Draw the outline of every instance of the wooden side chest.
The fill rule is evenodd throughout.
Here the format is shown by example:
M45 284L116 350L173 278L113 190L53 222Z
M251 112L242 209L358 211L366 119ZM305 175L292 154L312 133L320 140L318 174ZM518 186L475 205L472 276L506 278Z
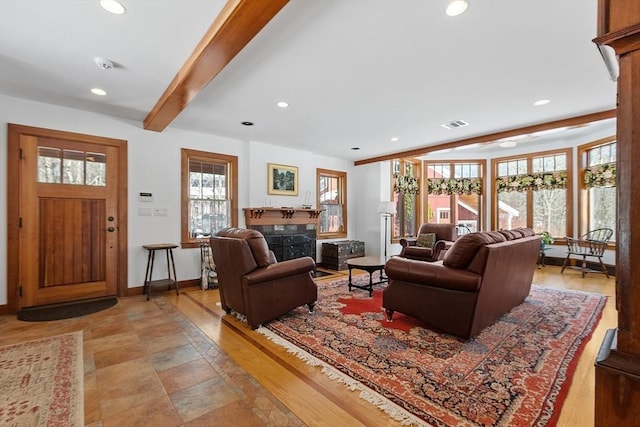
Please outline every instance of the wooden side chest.
M365 256L364 246L364 242L353 240L344 240L346 241L341 241L322 243L322 265L327 268L335 270L343 270L347 269L347 259Z

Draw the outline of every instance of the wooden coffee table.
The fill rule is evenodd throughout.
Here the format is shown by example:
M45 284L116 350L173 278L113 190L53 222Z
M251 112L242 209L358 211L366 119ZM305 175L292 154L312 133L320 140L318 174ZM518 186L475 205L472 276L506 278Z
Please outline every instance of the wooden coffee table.
M383 256L368 256L366 257L360 257L348 259L347 263L349 271L349 277L348 288L350 292L353 288L357 288L369 291L369 296L372 296L373 289L373 285L388 282L388 278L383 275L386 258ZM352 283L352 269L366 270L369 274L369 285L356 285ZM380 281L374 283L372 279L372 274L376 271L380 271Z

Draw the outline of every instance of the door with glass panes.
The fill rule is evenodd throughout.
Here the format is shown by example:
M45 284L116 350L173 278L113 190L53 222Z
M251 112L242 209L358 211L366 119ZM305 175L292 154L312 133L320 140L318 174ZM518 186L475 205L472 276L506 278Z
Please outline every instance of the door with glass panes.
M70 139L21 134L20 139L21 160L20 167L20 224L19 235L20 253L19 262L20 308L113 295L117 295L118 259L118 195L119 187L117 170L119 147Z

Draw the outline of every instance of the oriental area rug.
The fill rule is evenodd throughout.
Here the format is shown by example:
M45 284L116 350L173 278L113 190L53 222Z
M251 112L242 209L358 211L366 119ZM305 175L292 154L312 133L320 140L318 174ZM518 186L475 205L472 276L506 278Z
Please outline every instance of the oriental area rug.
M420 321L396 312L393 322L387 322L382 307L382 290L376 289L371 299L366 291L347 292L347 280L318 283L319 296L315 311L311 316L303 306L263 326L257 330L312 365L320 366L329 377L342 382L395 419L407 425L432 426L536 426L555 425L580 353L600 318L606 299L603 295L582 292L552 289L533 285L529 298L475 338L467 341L427 329Z
M0 425L5 426L84 426L82 331L71 333L0 347Z

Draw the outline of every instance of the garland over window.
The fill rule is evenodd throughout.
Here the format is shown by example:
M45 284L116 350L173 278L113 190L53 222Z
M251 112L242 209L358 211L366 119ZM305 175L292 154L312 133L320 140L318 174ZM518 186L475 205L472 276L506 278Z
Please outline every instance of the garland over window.
M432 178L428 180L428 193L435 195L468 195L475 194L482 195L482 178L465 178L461 179L445 178Z
M616 187L616 163L608 163L588 168L586 169L584 178L586 187L590 188L595 187Z
M410 176L398 175L396 173L395 177L394 188L394 192L401 194L410 194L414 195L419 193L419 188L418 179Z
M567 185L567 174L566 171L550 173L536 173L496 178L497 192L505 192L517 191L521 192L528 191L543 190L564 189Z

